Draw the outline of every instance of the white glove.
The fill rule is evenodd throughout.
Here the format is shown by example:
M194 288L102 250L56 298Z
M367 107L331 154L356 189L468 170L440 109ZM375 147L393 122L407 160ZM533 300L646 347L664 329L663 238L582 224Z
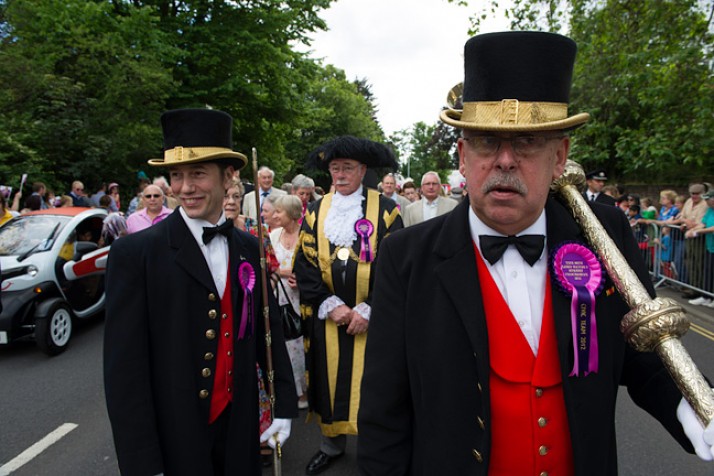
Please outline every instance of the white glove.
M699 458L704 461L714 461L714 421L710 422L705 430L689 403L683 397L677 409L677 417L681 424L686 435L693 445L696 453Z
M262 443L267 441L268 445L275 450L276 444L276 438L282 447L285 443L285 442L289 437L291 433L291 419L283 419L275 418L267 430L260 435L260 442ZM275 438L272 438L274 434Z

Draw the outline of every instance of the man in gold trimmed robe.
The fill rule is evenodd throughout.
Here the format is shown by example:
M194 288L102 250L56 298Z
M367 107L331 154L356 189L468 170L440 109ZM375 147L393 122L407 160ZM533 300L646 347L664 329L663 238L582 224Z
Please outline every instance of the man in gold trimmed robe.
M395 203L361 184L368 167L396 167L393 153L385 145L344 135L325 144L312 153L310 161L318 167L330 172L335 190L310 206L304 218L294 268L300 292L304 322L310 408L321 428L322 438L320 449L310 461L306 469L308 475L318 474L326 470L334 460L344 454L347 435L357 435L357 415L368 325L371 311L370 300L374 277L374 265L381 241L388 234L404 227Z

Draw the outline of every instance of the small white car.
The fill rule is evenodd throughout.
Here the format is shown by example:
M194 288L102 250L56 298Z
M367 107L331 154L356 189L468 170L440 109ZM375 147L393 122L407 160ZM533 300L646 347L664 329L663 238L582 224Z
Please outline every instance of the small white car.
M35 211L15 218L0 227L0 267L2 278L0 282L0 296L2 307L0 314L0 345L8 344L20 338L34 337L39 347L49 355L59 354L67 348L72 334L73 319L85 319L103 311L105 302L104 273L109 247L99 248L102 226L107 213L103 208L66 207Z

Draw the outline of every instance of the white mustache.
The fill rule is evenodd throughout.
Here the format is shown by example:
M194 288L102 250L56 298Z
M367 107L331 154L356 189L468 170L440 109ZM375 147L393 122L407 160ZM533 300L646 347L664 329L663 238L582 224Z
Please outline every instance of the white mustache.
M502 188L510 189L522 195L526 195L528 190L526 185L522 181L511 174L505 173L499 173L489 178L482 186L482 192L486 194L495 189Z

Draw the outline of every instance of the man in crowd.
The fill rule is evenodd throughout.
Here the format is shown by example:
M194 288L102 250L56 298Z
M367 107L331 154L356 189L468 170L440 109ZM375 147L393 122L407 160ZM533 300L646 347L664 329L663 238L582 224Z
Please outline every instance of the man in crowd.
M447 474L461 475L512 474L545 474L612 475L618 473L614 418L618 385L626 385L634 402L654 415L686 450L713 459L714 423L706 434L655 353L638 353L626 344L619 329L620 319L629 310L600 265L572 214L549 193L551 182L563 173L570 145L569 131L587 122L589 114L568 115L567 107L576 46L569 38L545 32L508 32L479 35L466 42L463 110L446 109L440 114L443 122L463 130L458 145L460 171L466 179L469 196L451 213L388 237L380 249L364 371L359 419L358 462L362 475ZM593 202L590 206L651 294L655 292L627 222L618 209ZM575 277L568 270L570 261L587 265L594 298L583 297L582 305L591 306L596 326L574 339L578 314L571 314L571 293L562 292Z
M107 268L107 297L104 360L105 393L121 474L126 475L261 475L259 440L284 443L290 432L290 418L297 416L296 390L274 298L270 295L272 346L276 399L273 423L261 436L259 432L259 390L257 368L266 371L265 327L262 316L259 252L256 240L246 232L238 231L223 213L222 204L234 170L247 164L245 155L232 151L232 118L219 110L185 109L163 113L164 158L149 160L150 165L168 167L171 186L182 206L161 222L138 234L130 235L113 242Z
M584 197L589 201L593 201L613 206L615 205L615 199L611 196L603 192L603 189L607 180L606 174L604 170L595 170L586 174L586 182L587 188Z
M255 194L256 192L260 193L260 202L261 210L265 199L266 198L271 195L286 195L285 191L273 187L274 177L274 171L265 166L259 168L257 175L258 177L258 188L244 195L242 208L243 210L243 215L250 218L257 219L259 213L256 210Z
M160 187L164 197L163 205L171 210L176 209L179 205L179 201L174 197L170 186L167 180L164 176L159 176L153 179L153 185Z
M91 203L86 196L84 189L84 184L80 181L77 180L72 182L71 190L69 195L72 199L72 205L78 207L91 207Z
M173 211L164 205L164 195L162 189L156 185L148 185L142 193L142 201L144 206L139 210L131 215L127 219L127 233L131 234L145 229L160 222L173 212Z
M411 203L407 198L402 196L397 193L397 185L396 180L394 174L390 173L383 177L382 182L382 193L385 197L390 199L394 201L401 212Z
M311 411L317 415L323 436L319 450L310 461L306 469L308 475L318 474L326 470L335 459L344 454L347 435L356 435L362 365L370 317L375 258L379 255L381 242L386 235L402 228L402 220L394 202L361 184L368 167L396 167L396 161L391 150L382 144L344 135L326 143L311 154L311 164L330 172L335 190L310 205L303 221L294 267L306 326L305 336L307 352L308 394Z
M435 172L431 171L426 173L422 176L421 185L421 190L422 198L406 207L403 211L404 223L406 227L414 225L449 212L457 206L458 202L450 198L440 196L441 192L441 181L439 175Z
M679 279L697 288L703 288L704 280L703 270L704 248L704 238L700 235L686 237L686 232L698 226L701 222L708 208L707 204L702 198L707 189L703 183L692 183L688 189L690 197L686 200L679 216L673 220L672 224L680 225L686 239L682 244L684 248L684 259L683 268L680 272ZM698 305L706 303L707 298L692 290L687 290L683 295L692 304Z

